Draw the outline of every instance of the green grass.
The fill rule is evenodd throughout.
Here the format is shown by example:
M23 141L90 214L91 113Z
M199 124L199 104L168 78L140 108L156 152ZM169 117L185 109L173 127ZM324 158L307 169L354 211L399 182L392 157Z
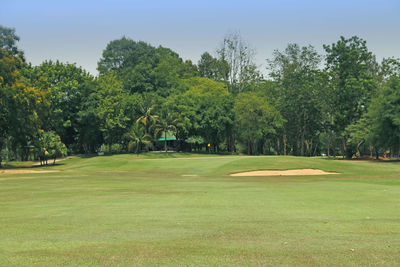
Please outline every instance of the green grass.
M134 265L199 266L300 266L400 266L400 163L330 160L320 158L221 156L182 154L123 155L68 159L55 166L34 169L55 169L61 172L34 174L0 174L0 266L130 266ZM336 175L314 176L259 177L230 177L230 173L252 170L314 168L341 173Z

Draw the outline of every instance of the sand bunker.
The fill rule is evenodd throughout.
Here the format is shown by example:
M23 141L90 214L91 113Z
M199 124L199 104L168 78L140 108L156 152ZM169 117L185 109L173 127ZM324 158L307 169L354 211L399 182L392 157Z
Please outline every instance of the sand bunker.
M0 170L0 174L19 174L36 173L45 173L60 172L57 170L32 170L14 169L8 169L4 170Z
M258 171L254 171L238 173L231 174L230 176L285 176L304 175L320 175L335 174L339 174L335 172L326 172L321 170L315 169L294 169L292 170L272 170Z

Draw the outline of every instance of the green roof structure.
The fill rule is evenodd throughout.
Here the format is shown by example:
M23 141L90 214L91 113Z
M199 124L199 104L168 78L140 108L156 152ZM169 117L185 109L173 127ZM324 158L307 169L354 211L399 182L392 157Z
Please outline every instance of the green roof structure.
M158 141L175 141L176 139L176 138L172 131L167 131L166 135L166 139L165 136L164 132L165 131L161 132L161 137L155 140Z

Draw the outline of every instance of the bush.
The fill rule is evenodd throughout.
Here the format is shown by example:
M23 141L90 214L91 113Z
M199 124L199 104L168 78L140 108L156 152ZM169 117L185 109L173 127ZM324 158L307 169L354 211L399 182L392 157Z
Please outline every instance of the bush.
M121 144L115 143L117 144L113 144L112 143L111 148L112 153L121 153L123 150L123 148Z

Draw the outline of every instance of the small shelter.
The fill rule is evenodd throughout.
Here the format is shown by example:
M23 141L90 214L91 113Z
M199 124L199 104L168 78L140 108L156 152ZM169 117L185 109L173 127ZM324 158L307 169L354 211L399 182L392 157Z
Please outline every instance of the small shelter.
M161 149L168 150L168 148L174 148L176 145L176 140L177 140L173 132L171 131L166 131L168 132L163 131L159 133L161 137L153 141L156 141L156 149Z

